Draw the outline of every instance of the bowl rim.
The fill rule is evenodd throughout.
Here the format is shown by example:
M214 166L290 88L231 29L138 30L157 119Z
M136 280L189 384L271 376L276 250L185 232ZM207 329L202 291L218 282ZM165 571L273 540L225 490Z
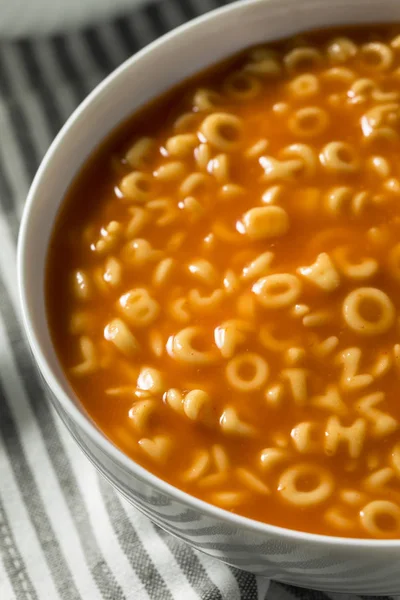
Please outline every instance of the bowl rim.
M99 83L78 106L69 117L51 144L42 160L29 190L22 216L18 239L17 256L17 279L23 326L34 360L51 392L51 400L60 415L60 406L75 424L84 431L92 443L134 476L180 503L212 518L245 530L270 537L284 538L288 541L339 548L344 545L348 551L365 551L379 549L389 550L400 547L400 539L387 539L351 538L313 533L270 524L230 512L191 495L176 487L147 470L125 454L86 416L82 413L62 387L57 376L48 363L40 342L31 323L35 320L25 285L25 277L29 258L30 218L35 208L38 189L42 179L52 166L53 156L63 144L63 138L76 121L81 119L98 97L134 64L170 39L221 17L228 13L240 12L244 6L251 7L263 2L268 4L269 0L238 0L232 4L220 7L183 24L158 38L131 56ZM61 207L63 198L57 199ZM80 165L75 171L75 177L79 170ZM54 228L54 219L50 227Z

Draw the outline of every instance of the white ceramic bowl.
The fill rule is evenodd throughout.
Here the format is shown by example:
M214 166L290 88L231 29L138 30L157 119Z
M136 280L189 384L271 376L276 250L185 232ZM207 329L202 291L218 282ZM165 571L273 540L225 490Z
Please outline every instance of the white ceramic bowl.
M62 419L87 456L111 483L134 505L162 528L202 551L237 567L293 584L321 589L368 594L400 594L400 541L381 541L334 538L297 532L249 520L209 505L167 484L136 464L109 442L84 413L60 367L51 341L46 320L44 296L44 270L49 237L65 191L85 159L110 130L144 103L185 77L247 46L317 27L341 24L400 21L400 1L392 0L243 0L189 23L157 41L127 61L101 84L72 115L47 153L30 191L20 233L19 254L19 281L25 326L35 358L51 393L53 404Z

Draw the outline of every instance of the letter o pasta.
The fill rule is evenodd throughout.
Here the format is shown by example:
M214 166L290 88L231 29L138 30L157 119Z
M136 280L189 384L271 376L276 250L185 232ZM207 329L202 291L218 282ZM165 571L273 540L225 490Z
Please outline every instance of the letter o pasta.
M246 392L255 391L261 388L267 382L269 371L268 363L259 355L255 353L243 353L230 360L226 368L226 377L229 385L233 388L241 392Z
M289 130L296 136L303 138L312 138L321 135L326 129L329 123L329 119L326 111L318 107L306 107L297 110L289 120L288 123Z
M396 504L394 502L382 500L375 500L364 506L360 513L360 518L363 528L371 535L378 538L385 537L397 537L400 533L400 507Z
M314 96L319 92L320 88L319 82L317 76L310 74L307 73L300 75L291 81L288 87L293 97L298 99L308 98Z
M286 273L268 275L260 279L253 285L252 289L255 294L257 299L262 306L266 308L277 309L285 308L294 304L297 300L301 292L301 283L296 276Z
M323 165L326 170L335 173L354 173L359 169L360 163L353 147L349 144L345 142L334 141L325 145L321 152L320 157L321 164Z
M360 58L365 66L372 70L381 72L387 70L391 66L394 59L393 50L388 45L378 42L371 42L362 46L360 52Z
M284 58L284 63L287 70L290 74L296 73L305 69L310 70L310 67L319 65L322 61L322 56L318 50L310 47L303 47L299 48L296 48L287 54Z
M201 126L200 130L206 141L207 141L213 146L221 151L228 152L235 150L240 146L243 126L241 120L236 116L226 113L214 113L206 117Z
M343 316L348 326L353 330L362 335L378 335L386 332L393 325L396 313L393 303L387 295L383 291L376 288L358 288L350 293L345 299L343 303ZM367 312L367 316L363 316L363 303Z
M201 88L196 91L193 102L193 106L200 111L207 111L214 108L218 107L222 103L222 99L221 95L214 91L209 89Z
M153 181L151 177L145 173L134 171L123 178L120 184L120 189L124 197L125 198L130 201L135 201L139 203L144 203L152 197L152 193Z
M223 84L223 91L229 96L236 99L244 101L257 96L261 89L261 84L256 78L248 73L242 72L235 72L226 78Z
M334 481L332 475L325 469L317 465L305 463L300 463L286 469L279 478L278 490L282 498L290 504L304 508L315 506L327 500L332 494L334 490Z
M327 47L327 52L330 59L333 63L343 63L353 57L357 54L359 50L357 46L353 41L346 37L340 37L334 39L330 41Z

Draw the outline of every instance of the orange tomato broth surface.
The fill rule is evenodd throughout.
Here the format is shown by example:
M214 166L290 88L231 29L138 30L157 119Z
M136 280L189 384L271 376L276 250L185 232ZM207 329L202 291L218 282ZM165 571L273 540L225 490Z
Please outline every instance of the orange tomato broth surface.
M186 492L237 513L272 524L315 533L353 537L400 537L399 432L399 360L400 260L395 250L400 238L400 140L400 43L393 28L381 26L317 32L250 50L179 85L126 121L96 150L69 189L57 220L48 253L46 292L48 320L56 352L72 387L89 415L111 441L142 466ZM382 332L368 335L346 322L344 305L350 293L361 288L382 290L395 312ZM301 289L294 302L281 308L267 307L257 289L259 280L281 272L295 276ZM267 368L255 390L241 391L228 379L226 366L238 355L256 354ZM158 308L149 325L137 327L123 312L119 298L134 289L145 289ZM177 359L172 349L174 336L191 325L202 328L193 345L212 354L210 365ZM241 119L238 131L221 130L234 147L225 151L204 134L203 120L214 114L227 113ZM121 352L104 331L114 319L122 319L138 346ZM291 125L303 108L322 109L321 131L297 133ZM255 207L282 208L287 224L274 236L268 210L252 223L248 212ZM146 199L124 196L122 179L135 170L151 176L139 185ZM337 155L355 168L335 168L324 162L324 148L337 141L350 145L351 152L341 149ZM241 323L232 351L222 357L215 331L229 332L226 323ZM185 398L192 389L207 392L207 418L202 417L203 408L185 412ZM328 257L328 284L306 275L321 254ZM193 289L202 297L221 289L214 306L201 308L187 299ZM145 160L129 159L129 148L144 137L151 138ZM284 493L292 484L287 469L307 465L296 481L300 501ZM141 368L157 369L162 388L150 393ZM155 268L164 258L173 258L164 282L154 284ZM328 489L315 502L306 493L318 486L320 467ZM271 253L254 277L242 277L259 255ZM167 143L174 135L193 134L183 149ZM182 191L182 183L193 173L205 174L200 183ZM200 259L213 267L204 280L194 271ZM380 317L367 299L362 317L373 322ZM244 382L252 378L255 368L246 364L239 370ZM306 73L305 94L296 93L295 79ZM145 218L131 236L128 226L135 214ZM179 297L186 315L176 317L171 308ZM272 348L261 333L278 338L278 348ZM179 400L172 406L166 394L176 388ZM356 269L368 258L371 272ZM88 356L82 346L82 339L90 344ZM116 270L107 276L110 258ZM297 49L312 49L300 58ZM285 286L277 284L273 291L279 294ZM150 339L159 341L156 353ZM304 160L304 145L311 158ZM167 203L150 203L165 198Z

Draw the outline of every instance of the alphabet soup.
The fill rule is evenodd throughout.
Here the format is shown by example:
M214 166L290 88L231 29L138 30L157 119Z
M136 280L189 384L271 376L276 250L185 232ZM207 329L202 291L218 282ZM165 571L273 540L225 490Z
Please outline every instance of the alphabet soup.
M46 286L48 319L57 356L81 403L106 436L135 461L182 490L222 508L278 526L336 536L383 538L400 538L400 36L391 27L382 26L318 32L254 48L179 85L124 123L92 156L70 188L55 226L49 251Z

